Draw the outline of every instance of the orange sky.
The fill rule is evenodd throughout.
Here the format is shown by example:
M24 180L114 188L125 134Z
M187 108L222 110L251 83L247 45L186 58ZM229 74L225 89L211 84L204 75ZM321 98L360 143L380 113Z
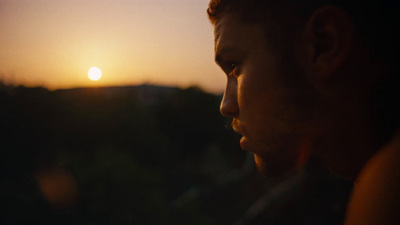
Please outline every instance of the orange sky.
M90 86L132 85L146 83L186 87L195 84L211 92L222 92L226 78L215 64L213 58L213 29L207 18L206 11L209 0L0 0L0 79L9 84L33 86L44 86L51 89ZM88 68L96 66L102 70L104 76L97 82L89 80L87 76Z

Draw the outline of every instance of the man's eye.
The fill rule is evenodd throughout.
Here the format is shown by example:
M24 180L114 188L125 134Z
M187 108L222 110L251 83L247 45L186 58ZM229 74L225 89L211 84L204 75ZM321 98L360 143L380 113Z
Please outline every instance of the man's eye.
M235 63L230 63L230 70L229 75L238 76L240 73L239 68L239 64Z
M230 71L234 70L238 65L237 63L228 63Z

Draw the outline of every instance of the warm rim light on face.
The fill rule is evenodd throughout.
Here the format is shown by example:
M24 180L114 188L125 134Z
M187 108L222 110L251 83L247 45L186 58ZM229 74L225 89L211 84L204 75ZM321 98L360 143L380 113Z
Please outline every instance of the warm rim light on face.
M92 81L96 81L98 80L102 77L102 73L100 69L97 67L91 67L88 72L88 75L89 79L94 80Z

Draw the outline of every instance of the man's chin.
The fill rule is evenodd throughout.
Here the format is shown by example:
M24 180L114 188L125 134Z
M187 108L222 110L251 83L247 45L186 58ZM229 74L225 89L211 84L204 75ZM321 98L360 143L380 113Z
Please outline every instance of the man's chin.
M277 159L262 157L256 154L254 154L254 158L257 169L261 174L267 177L274 178L278 178L292 173L297 170L296 164L295 162L291 162L286 160L284 161L277 160Z

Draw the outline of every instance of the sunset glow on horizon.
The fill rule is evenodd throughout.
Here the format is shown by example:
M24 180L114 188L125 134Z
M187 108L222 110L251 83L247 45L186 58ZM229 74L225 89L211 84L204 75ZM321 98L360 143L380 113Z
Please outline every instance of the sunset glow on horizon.
M184 87L195 85L212 92L219 93L224 89L225 77L214 63L213 40L213 28L207 19L206 11L209 0L153 0L149 1L137 0L128 1L124 0L90 0L86 1L70 0L51 1L45 0L30 1L18 0L6 0L0 2L0 81L11 85L42 86L52 89L92 86L93 81L88 79L88 68L96 65L105 75L100 80L102 86L137 85L144 83Z

